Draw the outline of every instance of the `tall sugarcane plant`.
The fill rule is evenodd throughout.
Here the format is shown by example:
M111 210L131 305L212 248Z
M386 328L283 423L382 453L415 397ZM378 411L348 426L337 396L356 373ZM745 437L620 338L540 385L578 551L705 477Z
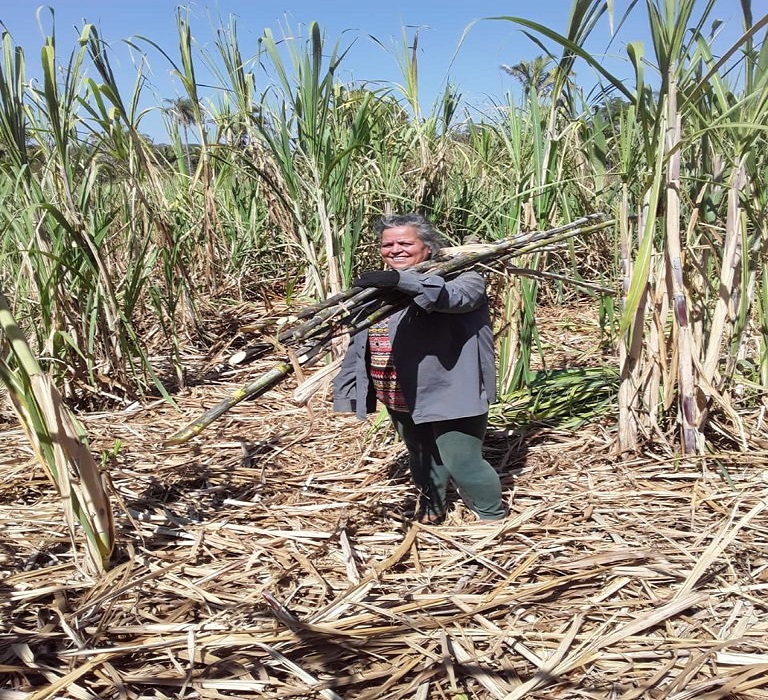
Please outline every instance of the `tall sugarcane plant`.
M629 44L626 52L635 70L634 91L583 49L589 30L563 36L521 18L508 18L561 44L564 56L581 58L627 99L628 109L622 132L613 135L612 159L622 156L614 175L621 186L614 210L620 222L620 246L625 296L621 330L618 450L636 450L643 439L667 439L685 454L704 451L707 430L717 426L713 416L724 417L736 444L746 445L746 432L727 394L737 378L738 359L743 356L749 317L760 321L761 306L755 304L760 271L756 257L764 248L764 226L755 218L751 224L744 203L750 200L766 124L765 49L753 50L752 37L768 23L767 17L752 25L751 3L743 2L745 34L720 61L714 59L706 29L714 2L648 0L645 4L651 38L651 55L637 41ZM610 4L600 0L576 0L571 18L582 18L584 30L592 29L595 17L609 10ZM742 64L743 86L729 85L725 77L726 58L738 53ZM654 63L662 82L654 92L644 79L644 65ZM709 206L714 219L704 223L698 218L704 206Z
M67 408L54 384L40 368L13 316L10 306L4 294L0 290L0 376L40 465L54 484L61 498L73 543L76 547L80 539L80 532L84 534L85 548L84 568L91 573L103 572L108 566L114 542L114 532L112 512L103 477L89 449L83 429Z

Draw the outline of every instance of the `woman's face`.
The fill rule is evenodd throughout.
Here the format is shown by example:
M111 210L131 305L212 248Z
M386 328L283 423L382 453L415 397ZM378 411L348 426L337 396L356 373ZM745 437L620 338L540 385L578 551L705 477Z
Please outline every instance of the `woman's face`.
M408 268L429 258L430 254L430 249L419 237L414 226L401 226L382 230L380 246L380 254L385 264L392 269L399 270Z

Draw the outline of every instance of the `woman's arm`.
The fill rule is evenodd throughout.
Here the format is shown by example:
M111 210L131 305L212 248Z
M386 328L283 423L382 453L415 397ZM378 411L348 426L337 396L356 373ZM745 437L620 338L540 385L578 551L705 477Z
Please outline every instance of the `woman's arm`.
M415 303L428 312L455 313L468 313L487 303L485 279L476 272L466 272L451 280L446 280L439 276L427 273L420 273L410 270L401 270L399 281L396 288L413 296Z

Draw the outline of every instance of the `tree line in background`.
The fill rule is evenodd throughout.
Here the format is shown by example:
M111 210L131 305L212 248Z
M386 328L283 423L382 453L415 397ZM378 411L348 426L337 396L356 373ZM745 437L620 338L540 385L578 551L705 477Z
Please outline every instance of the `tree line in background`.
M69 400L121 402L150 393L164 395L184 383L183 349L215 342L205 322L213 303L220 308L276 290L287 300L322 298L346 288L359 268L376 260L371 224L383 211L423 211L455 244L472 239L493 241L527 230L551 228L598 211L616 219L615 229L529 258L528 267L613 288L617 295L599 300L613 334L619 376L617 449L634 452L648 441L664 441L683 454L703 452L711 435L741 449L764 444L765 388L768 384L768 252L766 166L768 50L762 40L768 17L753 19L749 1L741 2L745 34L724 56L713 55L712 1L656 0L630 4L633 12L645 12L651 36L649 47L630 40L625 49L635 79L622 82L582 48L600 19L613 6L605 0L574 0L566 35L521 18L500 18L559 51L503 69L524 82L523 98L505 97L484 114L468 119L460 92L450 83L426 113L420 103L416 42L401 49L402 84L382 87L345 84L336 79L346 51L328 42L317 23L306 27L306 37L280 41L266 28L253 55L244 55L235 22L219 27L211 53L196 52L188 16L178 13L178 50L173 53L147 39L133 38L134 50L158 51L176 74L184 96L157 106L166 116L171 143L157 146L142 134L144 73L127 93L114 77L109 49L94 26L87 23L73 49L62 50L53 34L43 41L40 83L27 81L26 56L5 31L0 62L0 226L2 234L2 286L37 354ZM506 392L531 382L537 299L557 303L577 293L563 281L514 276L506 278L497 305L502 384ZM602 89L586 95L573 79L577 59L594 68ZM212 97L202 95L196 74L202 61L218 81Z

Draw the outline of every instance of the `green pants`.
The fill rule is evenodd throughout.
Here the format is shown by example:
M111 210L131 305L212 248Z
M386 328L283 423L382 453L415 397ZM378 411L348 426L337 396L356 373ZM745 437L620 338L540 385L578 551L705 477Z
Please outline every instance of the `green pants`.
M449 479L453 480L461 497L480 519L489 520L502 519L505 515L500 480L495 470L482 456L482 446L487 424L487 414L465 418L416 424L408 413L389 411L392 422L407 448L412 478L419 491L418 514L442 516L445 512L446 489Z

